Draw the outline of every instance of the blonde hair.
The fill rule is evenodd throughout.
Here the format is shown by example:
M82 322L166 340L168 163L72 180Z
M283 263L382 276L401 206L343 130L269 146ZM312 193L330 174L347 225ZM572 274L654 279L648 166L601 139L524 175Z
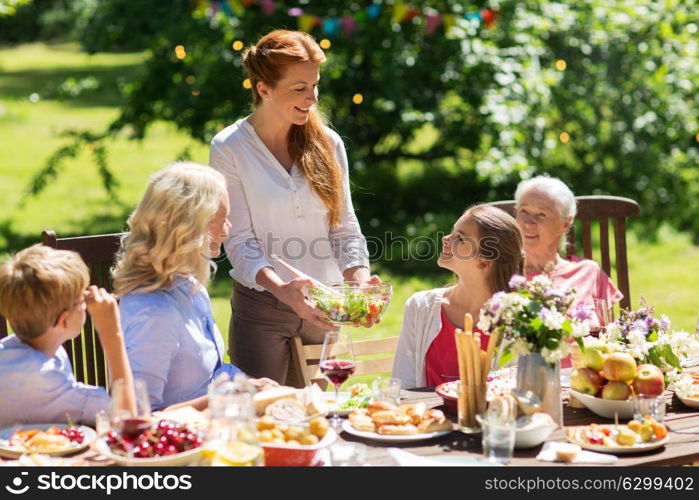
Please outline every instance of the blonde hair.
M129 232L123 236L112 275L114 279L115 294L122 295L138 288L141 293L171 287L176 275L193 276L202 284L207 284L215 264L208 258L210 239L207 226L218 210L223 196L227 194L223 175L211 168L193 163L179 162L159 171L152 176L141 201L128 220Z
M303 173L309 184L328 209L328 222L330 227L340 226L340 213L344 195L342 187L342 171L327 135L325 119L316 108L310 110L307 122L303 125L291 125L288 135L288 152ZM275 30L262 37L257 43L245 50L242 56L242 62L251 82L252 89L253 105L258 106L263 101L257 89L257 83L262 82L273 87L282 79L287 66L302 62L311 62L319 64L325 61L324 52L311 36L301 31Z
M39 337L55 324L61 314L74 307L81 298L89 283L89 270L78 253L72 251L55 249L39 244L35 244L11 257L0 266L0 312L9 322L18 338L31 339Z

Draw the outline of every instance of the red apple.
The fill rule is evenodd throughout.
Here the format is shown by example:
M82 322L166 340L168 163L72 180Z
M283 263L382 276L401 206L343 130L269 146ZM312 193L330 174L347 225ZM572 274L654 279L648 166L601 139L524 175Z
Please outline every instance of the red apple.
M636 377L632 384L635 394L659 395L663 393L664 389L664 377L660 368L652 364L643 364L638 367Z
M609 400L626 400L630 398L632 394L631 387L624 382L614 381L609 381L604 387L602 391L602 398Z
M604 377L611 381L624 382L631 382L636 376L637 366L634 358L630 354L617 352L607 355L603 365Z
M570 378L571 388L578 392L590 395L595 395L602 385L603 384L603 380L597 372L589 368L578 368L572 372Z

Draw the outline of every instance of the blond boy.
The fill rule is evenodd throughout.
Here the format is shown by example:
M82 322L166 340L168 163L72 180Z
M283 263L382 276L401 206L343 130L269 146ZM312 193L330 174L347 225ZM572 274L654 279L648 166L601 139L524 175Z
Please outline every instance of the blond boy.
M79 335L86 318L86 310L90 313L106 356L111 382L123 378L133 401L133 378L126 354L120 323L118 306L114 297L103 289L89 285L89 271L79 255L74 252L54 249L37 244L18 253L0 265L0 312L9 322L15 334L0 340L0 428L15 424L72 421L93 425L97 411L109 409L109 396L104 388L80 383L75 380L70 361L61 344Z

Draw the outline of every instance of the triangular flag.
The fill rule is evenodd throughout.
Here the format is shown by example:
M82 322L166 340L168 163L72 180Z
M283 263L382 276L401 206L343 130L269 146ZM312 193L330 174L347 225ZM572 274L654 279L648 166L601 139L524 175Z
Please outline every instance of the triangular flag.
M455 25L456 21L456 15L452 14L448 13L450 14L443 14L442 17L442 21L444 25L445 33L447 32Z
M261 8L262 12L266 15L270 15L274 13L276 9L276 5L274 0L261 0Z
M347 37L351 37L355 29L355 19L351 16L345 16L341 18L340 22L343 32Z
M334 37L338 33L339 29L339 20L336 18L326 18L323 23L323 32L330 37Z
M225 2L221 2L220 6L225 15L229 18L230 18L234 17L233 12L229 3Z
M229 0L228 3L230 6L235 15L239 17L243 15L244 13L244 8L240 0Z
M414 8L410 8L405 14L403 18L403 22L407 22L411 21L420 14L419 10Z
M381 4L372 4L367 7L368 17L373 20L377 19L380 15L381 14L382 6Z
M314 25L316 20L316 16L312 14L304 14L298 17L298 24L299 30L306 33L310 32Z
M497 12L486 8L480 11L480 14L483 20L487 27L492 27L495 22L495 20L497 16Z
M402 22L409 8L401 1L399 0L394 4L393 9L392 18L393 22L400 23Z
M288 10L288 15L292 17L297 17L302 16L304 12L303 9L297 7L293 7Z
M440 15L436 14L428 14L425 16L426 26L426 32L428 36L432 36L441 23L441 19Z

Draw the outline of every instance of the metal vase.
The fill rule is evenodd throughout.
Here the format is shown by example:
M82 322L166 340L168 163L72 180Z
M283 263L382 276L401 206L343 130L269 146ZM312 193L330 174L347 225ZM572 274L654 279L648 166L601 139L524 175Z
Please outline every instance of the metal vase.
M560 377L560 364L556 363L555 368L545 361L541 354L535 353L518 357L517 374L517 388L526 391L531 391L538 396L542 403L542 412L548 413L559 427L563 427L563 414Z

